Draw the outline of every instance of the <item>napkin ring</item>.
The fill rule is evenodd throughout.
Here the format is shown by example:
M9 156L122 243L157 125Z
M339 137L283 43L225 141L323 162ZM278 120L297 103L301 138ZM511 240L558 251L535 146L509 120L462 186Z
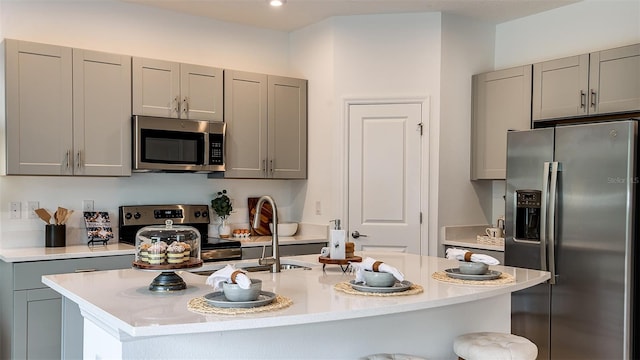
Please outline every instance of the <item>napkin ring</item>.
M464 261L467 262L471 262L471 257L473 254L472 252L468 251L467 251L464 256Z
M375 272L379 272L379 266L384 262L380 261L375 261L372 266L372 270Z
M239 274L243 274L244 273L240 270L235 270L231 275L230 277L231 283L235 284L236 282L236 278Z

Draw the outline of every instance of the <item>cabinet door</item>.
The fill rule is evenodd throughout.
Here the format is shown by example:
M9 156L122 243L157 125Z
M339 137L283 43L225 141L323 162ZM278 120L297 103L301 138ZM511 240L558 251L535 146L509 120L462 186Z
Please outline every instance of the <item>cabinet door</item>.
M304 179L307 175L307 80L273 76L268 77L268 100L269 104L268 127L269 136L268 145L269 149L268 170L268 177L286 179Z
M473 78L473 102L471 152L471 179L506 179L506 147L507 130L525 130L531 128L531 85L532 65L523 66L476 75Z
M6 103L7 173L14 175L56 175L72 173L72 48L26 42L6 39L5 44L6 68Z
M131 172L131 57L91 51L74 49L73 54L74 128L74 175L111 176L129 176Z
M639 44L597 52L590 54L590 75L589 80L590 96L589 101L590 113L599 114L634 111L640 110L640 43Z
M264 178L266 174L267 148L267 75L261 74L225 70L225 112L224 116L227 126L226 147L225 178Z
M62 307L61 296L56 292L48 288L46 289L23 290L14 292L14 322L15 326L14 333L14 350L12 358L19 359L46 359L59 358L61 354L61 330L62 322L61 317Z
M133 115L141 115L179 118L180 92L180 67L179 63L152 59L140 58L133 58L132 63Z
M180 69L181 77L180 82L181 92L180 117L185 119L215 121L223 121L223 70L217 68L195 65L181 64Z
M576 56L533 64L533 87L532 116L534 121L538 120L586 115L588 111L588 98L589 54Z

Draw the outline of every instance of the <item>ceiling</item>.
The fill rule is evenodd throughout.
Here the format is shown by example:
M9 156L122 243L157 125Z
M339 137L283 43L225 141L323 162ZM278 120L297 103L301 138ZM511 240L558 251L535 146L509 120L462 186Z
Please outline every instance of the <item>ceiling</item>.
M402 13L425 12L442 12L474 18L493 23L499 23L545 11L580 1L581 0L287 0L286 4L278 9L268 5L266 0L121 0L126 2L139 4L187 14L206 17L222 21L281 31L292 31L334 16Z

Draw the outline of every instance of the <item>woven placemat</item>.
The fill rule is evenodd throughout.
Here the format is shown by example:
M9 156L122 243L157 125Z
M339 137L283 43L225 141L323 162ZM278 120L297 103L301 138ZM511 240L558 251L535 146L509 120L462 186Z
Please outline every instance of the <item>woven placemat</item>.
M209 304L204 297L199 297L191 299L188 304L188 310L203 314L220 314L227 315L250 314L254 313L278 310L289 306L294 302L290 299L280 295L276 295L276 297L272 303L263 306L247 308L225 308L213 306Z
M432 278L437 279L435 280L446 282L458 284L471 285L501 285L513 282L516 280L512 275L502 272L499 278L488 280L469 280L457 279L449 277L444 271L439 271L432 274Z
M352 288L350 283L345 281L346 282L341 282L334 285L334 289L350 294L368 296L388 297L391 296L400 296L413 295L421 293L424 291L423 287L417 284L413 284L405 291L387 293L369 292L365 292L356 290Z

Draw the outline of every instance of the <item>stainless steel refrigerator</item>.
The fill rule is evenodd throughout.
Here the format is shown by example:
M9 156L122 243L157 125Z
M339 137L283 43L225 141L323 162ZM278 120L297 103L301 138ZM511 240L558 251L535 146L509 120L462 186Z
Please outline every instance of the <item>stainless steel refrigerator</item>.
M640 333L635 333L640 299L634 298L639 283L635 260L640 254L636 226L638 213L636 207L638 124L637 119L624 120L508 132L505 226L505 265L545 270L553 273L549 283L514 293L512 297L512 332L530 339L539 347L539 359L626 359L640 357L634 336L640 338Z

